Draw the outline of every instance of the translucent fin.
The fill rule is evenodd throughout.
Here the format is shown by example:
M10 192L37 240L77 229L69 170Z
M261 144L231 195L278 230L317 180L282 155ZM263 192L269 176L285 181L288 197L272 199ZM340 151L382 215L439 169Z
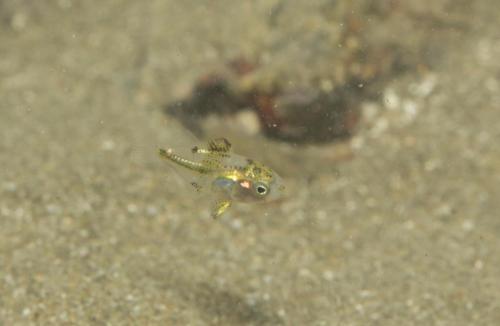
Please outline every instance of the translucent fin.
M222 215L231 205L232 204L231 200L226 199L222 199L215 202L215 204L213 208L211 216L215 219Z
M196 146L192 148L192 153L201 154L218 154L226 156L231 150L232 145L231 144L226 138L217 138L208 141L208 148L206 149Z
M202 159L205 157L194 154L191 150L192 146L201 143L192 133L174 119L162 117L160 117L159 125L157 129L163 129L163 131L157 134L158 141L154 142L146 148L142 149L143 155L148 156L153 155L156 162L165 163L169 164L161 164L167 168L163 170L167 176L179 186L195 194L204 195L209 192L211 180L208 175L198 172L195 167L203 164ZM166 148L159 154L158 147ZM196 169L188 168L182 163L185 163ZM163 160L158 160L158 153Z
M217 139L213 139L208 142L208 147L209 151L214 152L225 153L229 153L231 149L232 146L230 142L225 138L215 138Z

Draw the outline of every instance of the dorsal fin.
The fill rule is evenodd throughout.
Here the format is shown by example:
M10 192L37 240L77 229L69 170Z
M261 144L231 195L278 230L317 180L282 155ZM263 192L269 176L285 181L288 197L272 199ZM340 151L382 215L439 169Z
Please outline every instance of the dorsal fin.
M208 141L208 149L199 148L197 145L190 150L196 154L200 154L204 155L202 163L206 168L211 170L215 170L219 169L223 167L223 161L230 156L231 144L227 139L223 138L217 138Z
M223 138L219 138L213 139L208 141L208 150L214 152L222 153L226 153L230 152L232 146L230 142L225 138L221 137Z

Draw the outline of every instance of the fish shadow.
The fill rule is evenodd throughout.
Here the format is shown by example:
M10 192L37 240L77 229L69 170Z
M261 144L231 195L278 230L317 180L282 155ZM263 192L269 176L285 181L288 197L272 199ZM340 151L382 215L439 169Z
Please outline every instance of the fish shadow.
M283 320L266 305L261 302L255 302L249 303L244 300L243 296L230 291L226 289L221 289L204 282L195 283L190 285L191 290L183 292L183 299L192 306L202 312L207 322L216 325L224 324L233 325L284 325Z

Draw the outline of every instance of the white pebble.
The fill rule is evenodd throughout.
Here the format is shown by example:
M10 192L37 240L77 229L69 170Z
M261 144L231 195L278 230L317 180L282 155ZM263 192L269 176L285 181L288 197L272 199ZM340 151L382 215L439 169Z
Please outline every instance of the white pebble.
M462 225L462 229L465 231L469 231L473 230L475 226L473 221L471 220L467 220L463 221Z
M437 79L436 75L430 74L419 83L412 84L410 87L410 91L415 95L422 97L425 97L429 95L435 88L437 83Z
M383 96L385 107L390 110L394 110L398 108L400 105L400 99L399 97L393 89L387 88L389 89L386 89Z
M325 271L324 271L322 275L324 279L328 281L332 281L334 278L334 274L331 270L327 270Z
M240 230L242 228L243 224L241 220L236 218L232 220L231 219L231 224L230 224L232 228L236 230Z
M48 204L46 207L47 212L50 214L57 214L61 213L62 209L58 205L54 204Z
M154 206L151 205L147 207L146 212L148 215L153 216L157 215L158 213L158 209Z
M373 293L371 291L367 290L361 290L359 294L360 297L363 298L367 298L373 296Z
M138 206L132 203L131 203L127 205L127 210L130 214L134 214L138 212Z
M115 149L116 145L114 141L110 139L106 139L108 140L104 140L101 144L101 149L105 151L111 151Z
M408 122L410 122L414 120L418 113L418 107L415 101L406 100L403 102L402 109L403 107L404 119Z
M3 186L4 190L8 192L15 192L17 189L17 187L16 183L12 182L5 182Z

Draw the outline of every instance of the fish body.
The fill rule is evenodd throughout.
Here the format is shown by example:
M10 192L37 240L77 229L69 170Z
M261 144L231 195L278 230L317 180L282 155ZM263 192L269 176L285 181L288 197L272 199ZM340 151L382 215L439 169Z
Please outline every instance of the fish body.
M201 178L210 181L204 184L197 182L191 183L197 191L201 191L208 187L217 198L211 214L215 218L223 214L231 205L233 201L244 202L258 202L275 200L281 198L285 188L281 179L275 171L260 162L235 154L231 152L231 144L224 138L209 140L207 148L200 148L196 146L192 148L192 154L200 156L201 160L190 160L175 154L172 149L160 149L159 153L161 157L193 172Z

